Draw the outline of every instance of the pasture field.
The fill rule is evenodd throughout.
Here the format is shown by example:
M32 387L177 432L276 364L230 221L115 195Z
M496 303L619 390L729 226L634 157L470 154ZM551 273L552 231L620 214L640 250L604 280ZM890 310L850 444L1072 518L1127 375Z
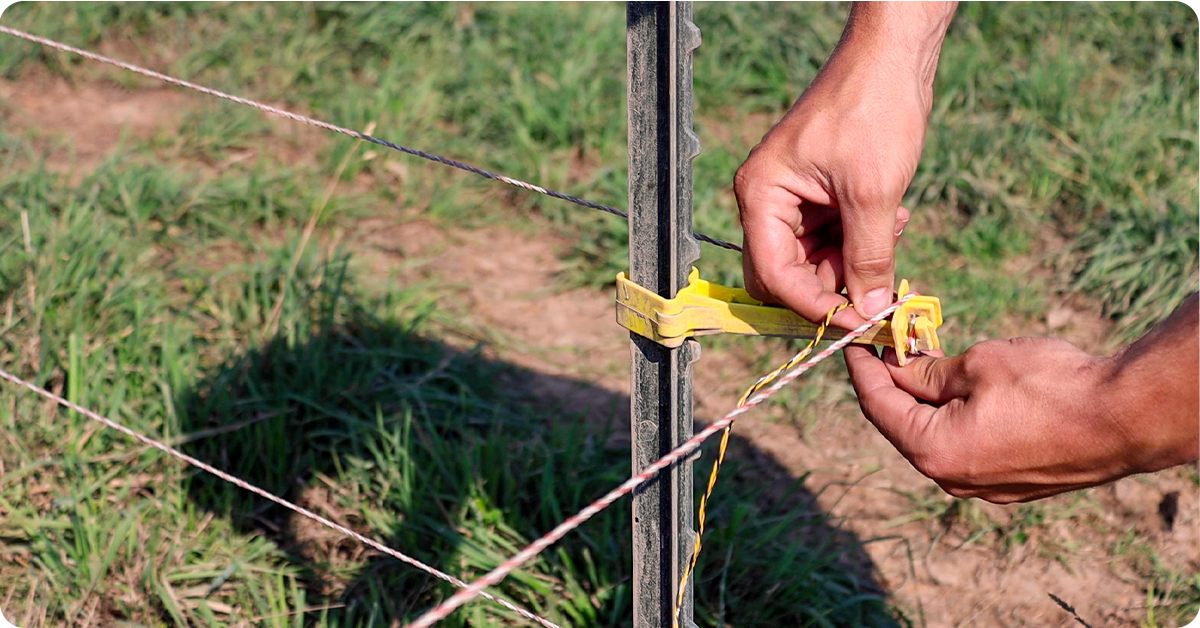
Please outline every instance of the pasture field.
M627 266L626 223L616 219L0 35L0 367L468 581L481 574L629 475L627 335L611 321L611 279ZM986 338L1056 334L1096 353L1110 352L1149 329L1198 287L1200 92L1197 14L1180 3L963 3L945 42L924 158L905 202L915 212L899 250L899 275L944 301L951 352ZM948 497L909 467L862 419L839 360L831 360L743 422L714 500L695 590L699 626L1182 626L1200 611L1200 472L1183 467L1035 503L1003 507ZM2 12L0 23L134 63L616 207L626 206L624 5L617 3L87 3L17 3ZM29 393L0 385L0 611L18 627L255 626L398 627L452 592L451 587ZM740 242L731 178L746 154L810 81L840 35L846 3L729 4L700 2L695 15L705 41L696 53L696 230ZM620 502L508 579L496 592L564 626L627 627L630 613L629 502ZM719 418L747 385L795 348L781 339L707 339L696 371L698 420ZM515 614L478 600L448 618L442 626L522 626ZM699 267L708 279L740 284L738 254L706 246ZM707 473L708 448L695 469Z

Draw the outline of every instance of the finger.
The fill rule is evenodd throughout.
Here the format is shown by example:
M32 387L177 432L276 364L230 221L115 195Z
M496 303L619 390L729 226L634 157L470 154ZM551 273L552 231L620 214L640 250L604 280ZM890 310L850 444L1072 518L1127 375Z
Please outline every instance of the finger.
M773 217L783 221L796 238L822 229L832 224L839 223L841 218L841 212L838 208L822 202L815 202L803 192L797 192L780 185L754 185L735 188L742 223L762 218ZM772 175L766 175L759 178L770 179Z
M842 257L840 249L831 247L820 252L813 261L817 267L816 274L822 280L822 284L826 291L840 293L844 285Z
M744 274L753 296L781 304L811 321L822 321L830 310L847 301L843 296L826 290L814 267L801 262L799 243L791 229L784 221L768 215L742 219L746 245L743 257ZM834 324L847 329L856 327L865 322L848 308L834 318Z
M907 208L900 206L897 210L895 220L894 236L898 237L901 236L906 226L911 218L911 213Z
M930 355L917 355L909 358L909 363L903 367L899 366L895 351L889 348L885 350L884 359L891 378L898 387L916 398L939 405L947 403L952 399L969 397L972 388L971 383L964 370L962 356L944 357L937 357Z
M814 258L822 251L831 250L836 250L840 253L842 249L843 233L841 223L834 223L822 229L807 233L797 238L797 242L799 249L800 260L812 263Z
M911 217L911 213L905 207L901 206L897 211L893 244L898 243Z
M895 209L882 210L876 207L843 207L843 254L847 288L850 299L864 318L871 316L885 308L891 301L894 278L894 253L897 213Z
M887 366L874 353L872 348L852 345L846 347L843 352L853 386L858 396L864 415L902 454L909 455L920 442L920 435L926 431L934 417L935 408L918 402L914 397L896 386Z
M824 290L829 292L841 294L844 284L843 262L841 244L840 223L828 227L815 233L806 235L798 239L800 249L801 261L814 267L816 275L821 279Z
M818 251L836 245L840 248L843 238L843 224L839 221L817 221L811 220L806 216L803 220L804 226L796 232L803 259L817 263L813 258ZM894 243L898 243L911 217L910 211L903 207L897 209ZM830 213L838 211L831 208L819 206ZM823 219L832 214L822 214ZM832 215L833 219L838 217L837 213Z
M798 208L797 221L793 226L794 234L799 237L824 229L830 225L840 223L841 214L840 210L832 206L810 202L806 200L800 200Z
M799 314L808 320L816 323L823 322L831 310L847 302L845 297L833 290L826 289L826 284L832 280L836 285L836 277L832 277L833 270L828 267L815 269L805 269L796 273L804 272L805 277L793 283L777 285L774 294L776 302ZM832 326L846 330L851 330L863 325L867 322L852 308L845 308L834 315L830 322Z

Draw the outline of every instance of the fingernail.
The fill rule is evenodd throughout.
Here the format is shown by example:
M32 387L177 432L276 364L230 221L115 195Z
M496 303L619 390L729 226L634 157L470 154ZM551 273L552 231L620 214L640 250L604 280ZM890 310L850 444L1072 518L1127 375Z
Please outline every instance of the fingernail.
M862 303L861 308L866 316L873 316L884 309L889 303L890 295L888 289L882 287L870 291L866 294Z
M908 221L907 220L903 221L897 222L895 231L894 235L898 237L901 236L904 231Z

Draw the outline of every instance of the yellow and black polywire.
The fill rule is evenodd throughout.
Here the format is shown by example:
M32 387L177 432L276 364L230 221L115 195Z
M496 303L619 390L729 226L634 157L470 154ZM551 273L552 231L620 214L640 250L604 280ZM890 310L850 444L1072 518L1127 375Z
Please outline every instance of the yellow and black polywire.
M682 606L688 581L695 570L702 545L702 539L705 529L707 504L713 492L721 466L725 458L733 425L731 422L723 431L718 450L717 457L712 467L705 492L699 503L697 519L697 533L692 556L682 575L679 587L679 592L673 615L673 628L679 628L678 623L679 613ZM743 393L738 402L738 407L745 405L746 401L756 393L773 382L781 375L794 368L808 358L812 351L821 340L834 315L848 307L850 303L843 303L830 310L815 331L814 338L798 353L787 362L759 379Z

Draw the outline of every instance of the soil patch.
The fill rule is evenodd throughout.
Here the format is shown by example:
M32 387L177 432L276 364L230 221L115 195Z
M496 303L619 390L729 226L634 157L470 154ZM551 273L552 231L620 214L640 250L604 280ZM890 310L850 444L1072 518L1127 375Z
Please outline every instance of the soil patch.
M1092 625L1138 625L1144 616L1146 577L1113 550L1128 535L1164 564L1187 574L1200 569L1200 509L1194 484L1179 470L1124 480L1110 486L1039 502L1039 521L1027 523L1023 542L1011 542L1029 511L970 502L957 505L921 476L870 427L851 403L822 406L812 428L803 436L778 410L750 413L735 429L751 444L738 453L744 466L786 470L786 477L763 477L781 486L804 474L821 507L861 539L879 539L865 546L882 583L919 626L1072 626L1077 621L1050 598L1051 593L1072 606ZM440 306L476 328L498 358L549 375L536 384L559 387L544 393L590 410L590 416L624 434L629 410L621 401L628 393L628 335L613 322L612 295L589 289L561 289L562 258L570 243L543 230L537 237L505 228L453 231L421 219L371 218L346 226L340 234L371 281L430 282L439 286ZM126 90L101 83L71 87L59 79L36 77L16 83L0 81L6 122L56 146L55 167L85 170L114 154L124 133L143 138L178 124L187 96L171 89ZM742 386L758 375L749 368L754 358L737 350L706 349L695 370L697 420L710 422L732 407ZM1096 337L1096 324L1085 307L1067 301L1046 314L1046 328L1070 338ZM315 530L297 541L325 557L339 548ZM563 376L586 382L571 391ZM329 503L323 496L309 495L309 501Z
M145 141L161 129L176 129L183 115L189 97L178 89L168 88L129 90L110 83L96 82L73 86L65 80L38 72L30 72L18 81L0 80L0 94L6 124L12 129L28 132L37 146L48 153L47 165L54 171L89 172L120 149L122 138L128 135Z
M1162 558L1181 570L1195 569L1200 538L1200 507L1195 490L1178 470L1129 479L1079 495L1060 496L1039 503L1043 520L1027 530L1017 530L1026 514L1019 506L996 506L971 500L973 519L954 523L936 510L950 511L953 501L912 468L865 420L854 406L842 404L825 409L805 436L777 412L753 412L737 424L736 431L752 445L734 453L752 472L784 468L788 476L761 478L783 488L795 478L809 472L807 483L821 507L861 539L881 539L865 545L881 582L918 623L929 626L1073 626L1077 621L1049 596L1054 595L1075 607L1080 616L1094 625L1138 625L1145 616L1144 580L1116 566L1111 550L1124 531L1132 530ZM446 287L449 297L441 304L488 329L492 348L501 359L549 374L582 379L612 391L575 399L618 431L628 425L628 407L614 407L613 400L628 394L628 342L626 333L614 324L611 296L591 290L561 290L557 279L567 242L549 235L533 237L502 228L473 231L447 231L419 220L386 228L370 223L360 233L362 254L375 269L404 267L400 281L430 281ZM735 350L707 350L695 368L697 421L713 421L734 405L742 386L753 379L749 358ZM1167 529L1158 510L1169 494L1176 502L1172 528ZM1025 536L1024 542L1008 545L1015 531ZM545 393L569 397L569 391L555 390Z

